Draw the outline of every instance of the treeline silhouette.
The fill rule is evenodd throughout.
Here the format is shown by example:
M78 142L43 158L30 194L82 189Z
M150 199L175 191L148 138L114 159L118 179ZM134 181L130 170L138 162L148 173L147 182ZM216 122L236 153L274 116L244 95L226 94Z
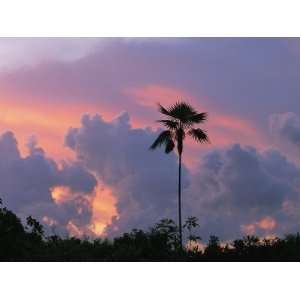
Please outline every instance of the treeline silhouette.
M179 231L174 221L167 219L162 220L147 231L135 229L112 240L104 239L81 239L73 237L63 238L57 235L45 236L43 227L38 221L31 217L27 217L26 226L22 224L21 220L11 211L1 205L0 210L0 261L7 261L300 261L300 234L288 234L284 238L260 239L255 236L247 236L222 246L218 237L211 236L206 247L201 249L197 243L201 238L193 234L193 230L198 226L197 219L193 217L188 218L184 225L187 232L187 239L186 246L182 249L180 245Z

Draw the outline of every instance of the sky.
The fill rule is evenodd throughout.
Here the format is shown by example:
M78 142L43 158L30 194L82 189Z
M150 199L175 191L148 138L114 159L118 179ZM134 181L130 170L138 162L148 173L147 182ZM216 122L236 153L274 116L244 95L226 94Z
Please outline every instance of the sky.
M208 118L203 126L210 138L211 144L196 144L191 140L186 140L183 161L183 217L195 216L199 219L201 236L206 239L211 235L217 235L223 240L230 240L246 234L256 234L260 236L271 236L300 231L300 84L300 39L294 38L0 38L0 194L5 205L16 212L21 219L31 215L41 221L50 233L80 236L116 236L134 228L147 228L164 217L177 219L177 157L175 153L165 155L163 150L147 151L150 145L162 129L155 121L160 118L156 103L167 106L181 100L187 101L199 111L208 112Z

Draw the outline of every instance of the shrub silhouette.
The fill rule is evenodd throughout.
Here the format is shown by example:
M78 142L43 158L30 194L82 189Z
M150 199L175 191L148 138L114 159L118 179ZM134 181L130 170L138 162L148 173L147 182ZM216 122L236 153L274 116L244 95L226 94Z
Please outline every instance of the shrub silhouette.
M21 261L24 256L24 252L22 250L24 245L26 241L26 236L25 231L22 224L20 220L13 212L9 210L4 207L0 207L0 254L1 260L14 260L21 259Z
M300 234L287 234L284 238L262 239L255 236L247 236L222 246L218 237L211 236L205 250L189 247L189 243L199 241L199 237L195 236L191 231L199 226L196 217L189 217L184 225L188 235L187 246L181 250L178 229L174 221L169 219L163 219L148 230L133 229L132 231L112 240L104 239L79 239L75 237L62 238L57 235L45 236L43 226L31 216L27 218L25 227L13 212L0 205L0 261L7 261L300 261Z

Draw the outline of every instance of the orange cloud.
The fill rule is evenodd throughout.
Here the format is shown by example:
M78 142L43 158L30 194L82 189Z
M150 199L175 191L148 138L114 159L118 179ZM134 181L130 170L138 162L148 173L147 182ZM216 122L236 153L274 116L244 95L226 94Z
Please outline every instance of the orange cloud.
M102 235L104 232L107 225L111 223L112 216L117 216L117 212L115 207L117 200L113 193L112 189L110 187L102 185L103 184L98 184L97 186L95 195L92 202L93 210L92 222L89 229L97 235Z
M266 231L268 231L273 230L276 226L277 225L275 220L273 218L269 217L264 217L266 218L261 219L257 224L258 227Z
M73 105L62 101L58 104L50 100L30 99L13 93L7 94L0 92L0 131L12 130L16 135L22 155L26 155L29 151L26 147L27 140L33 133L37 137L39 144L46 152L50 156L57 161L74 158L73 152L64 146L64 137L69 127L80 126L80 121L83 113L100 113L105 120L112 120L119 112L116 108L106 106L99 102L97 104L77 99ZM209 112L209 118L205 126L209 134L212 144L199 146L191 140L187 140L184 161L188 167L193 168L199 159L199 149L206 149L238 142L245 143L259 144L258 133L252 123L235 116L226 114L210 107L206 98L200 100L183 90L160 85L148 85L140 88L125 89L125 94L133 97L133 100L144 109L142 115L131 113L131 126L136 127L142 127L151 126L155 128L159 126L154 121L157 114L155 106L158 101L164 105L169 105L179 100L186 100L200 110ZM98 183L97 189L91 200L93 208L93 215L90 230L97 234L103 234L106 225L110 223L111 217L117 215L115 205L117 200L114 196L111 188ZM65 187L56 187L51 191L53 197L58 203L70 198L70 190ZM76 232L75 227L71 223L70 230ZM128 111L131 112L132 107L128 107Z
M70 236L74 236L80 238L82 238L83 237L85 233L83 229L80 228L75 224L71 221L69 221L66 227L70 235Z
M98 182L95 193L89 196L89 200L92 206L92 217L90 225L88 227L91 232L98 236L103 234L107 225L110 224L112 217L117 216L116 206L117 199L114 197L112 189ZM51 195L53 199L57 204L61 204L68 201L72 201L76 193L72 192L70 188L66 186L56 186L51 189ZM75 224L68 224L68 229L72 230L72 234L78 236L80 228L77 228ZM52 219L51 221L46 215L43 220L48 225L54 224ZM81 229L81 234L83 232ZM78 213L80 214L80 210Z
M67 131L70 126L80 126L80 121L83 113L87 112L92 114L99 113L106 121L114 118L116 114L111 109L90 103L79 103L73 106L69 106L63 102L58 105L52 104L48 101L42 101L34 99L23 99L17 98L10 94L8 95L0 94L0 133L9 130L13 131L19 143L19 148L23 156L28 155L28 150L26 146L28 138L34 134L37 138L39 144L51 158L55 159L58 163L62 160L75 158L73 152L64 146L64 138ZM116 200L110 188L102 186L99 182L95 194L90 197L93 208L93 215L89 230L98 235L102 234L106 225L110 223L111 217L117 215L115 207ZM72 200L73 193L67 186L56 186L51 191L52 197L57 204ZM72 234L77 236L83 233L75 224L68 224L68 229ZM53 225L55 222L45 215L43 220L46 224Z
M61 204L69 201L71 200L74 194L68 186L56 186L51 189L51 195L56 204Z
M277 225L276 220L268 216L267 216L258 221L250 224L244 224L240 226L242 233L248 235L253 235L256 233L257 229L261 229L267 232L269 232L275 229Z
M27 152L26 144L28 137L34 134L37 138L41 147L52 157L57 160L73 157L72 153L68 148L64 147L64 137L67 131L70 126L76 126L80 125L81 115L86 112L95 113L100 112L103 119L111 119L115 114L109 109L104 108L100 105L83 102L72 105L67 104L62 101L59 105L51 103L50 101L42 101L35 99L17 98L12 95L6 95L0 94L0 131L12 130L20 143L19 148L24 156Z

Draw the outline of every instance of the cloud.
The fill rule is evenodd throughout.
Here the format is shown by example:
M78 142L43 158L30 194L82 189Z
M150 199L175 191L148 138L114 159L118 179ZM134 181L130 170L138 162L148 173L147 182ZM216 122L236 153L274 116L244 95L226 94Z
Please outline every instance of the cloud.
M99 115L91 116L87 114L83 116L79 127L69 129L65 137L65 143L76 156L76 160L71 162L63 162L59 165L46 155L45 151L39 147L34 136L28 142L28 155L24 157L20 155L17 142L12 132L6 132L0 136L0 173L2 180L0 184L1 195L8 207L14 210L22 217L33 215L45 223L78 235L93 234L93 220L97 220L100 234L104 225L99 216L93 219L95 201L102 201L94 197L96 187L105 186L116 202L116 213L105 229L110 237L135 228L147 228L162 218L168 217L177 220L177 159L175 154L165 155L162 149L152 152L147 150L159 131L148 128L133 128L130 123L129 113L124 112L111 121L106 121ZM281 152L274 150L260 151L253 147L236 144L206 152L197 166L191 171L184 167L183 198L183 217L194 215L200 219L200 234L206 240L210 234L217 234L224 240L232 239L245 234L257 234L263 236L298 231L300 226L300 167L288 160Z
M298 207L300 202L299 186L300 188L300 169L279 152L275 150L261 152L250 146L243 146L236 144L220 150L210 151L203 159L192 179L191 185L185 192L185 196L193 213L199 217L203 233L206 238L208 233L220 235L224 239L230 239L246 233L264 235L271 232L282 234L292 231L299 230L300 226L298 221L299 215L291 217L288 207Z
M279 136L281 145L286 140L298 150L298 135L299 121L295 114L300 113L298 74L298 59L288 46L291 40L277 39L156 39L138 40L111 39L102 47L88 47L68 61L69 49L81 48L76 41L49 39L41 51L41 41L30 43L13 65L20 67L19 61L27 61L31 63L25 67L2 71L0 78L1 100L1 128L12 128L19 141L30 132L38 133L43 146L39 148L33 138L28 144L28 155L21 157L14 136L6 135L2 137L0 156L4 158L1 167L8 179L3 175L3 189L17 209L41 216L49 204L48 223L54 218L76 232L80 223L85 228L91 213L90 200L95 180L90 172L95 173L117 201L117 214L107 231L116 233L135 227L145 227L152 224L162 217L176 217L176 200L177 168L175 155L166 156L162 151L148 152L148 148L158 132L143 127L157 119L157 111L151 106L157 101L173 101L177 96L187 96L185 100L195 101L195 106L209 111L208 132L212 134L212 146L204 151L193 148L193 170L185 169L184 215L197 214L200 218L203 234L214 233L227 237L237 236L246 225L262 235L268 226L260 225L269 223L262 220L274 220L275 226L267 230L280 232L297 229L300 209L298 198L299 167L277 151L261 152L257 128L261 128L262 139L268 146L270 137L265 125L266 118L272 113L282 111L282 99L286 99L285 106L294 108L294 113L274 115L271 128ZM76 154L78 161L59 165L54 161L54 156L48 157L50 147L58 153L55 159L64 157L61 139L69 125L76 127L68 131L65 141L70 151ZM80 206L86 207L88 218L78 222ZM130 112L130 117L125 113L112 121L108 121L120 108ZM79 115L88 111L92 113L99 111L102 117L86 115L78 125ZM231 143L252 144L249 148ZM56 51L52 52L53 46L63 45ZM33 55L38 59L31 64ZM203 163L197 165L199 158ZM68 199L77 199L74 203ZM7 41L1 40L3 46Z
M5 71L12 70L39 64L39 63L47 61L74 61L86 55L94 48L101 45L101 39L97 38L74 38L70 39L58 38L5 38L1 37L0 60L1 72Z
M145 228L166 217L176 218L177 200L177 160L174 154L166 155L163 150L149 151L149 147L159 132L148 129L135 129L131 127L128 113L123 113L110 122L106 122L98 115L93 116L85 115L82 119L80 128L72 128L68 131L65 141L66 145L75 151L78 161L94 172L101 181L112 189L114 195L117 199L117 216L107 230L108 234L117 234L136 227ZM188 172L184 167L184 186L188 185Z
M55 59L49 60L46 54L39 64L35 64L5 72L0 77L0 95L2 111L9 111L9 114L0 113L1 120L6 119L5 126L19 125L17 129L24 135L24 126L38 132L40 141L46 150L43 139L48 137L45 143L55 149L54 145L61 128L75 123L85 111L92 114L99 112L105 120L109 120L121 110L129 111L133 127L143 127L153 123L157 116L155 105L158 101L168 104L181 99L191 102L200 110L209 112L208 128L214 146L223 146L230 143L239 143L268 144L267 139L258 137L265 134L265 117L271 113L268 101L273 100L272 109L277 109L282 98L283 91L288 90L294 91L289 104L293 104L294 99L298 99L297 80L288 81L284 78L298 78L298 69L282 67L280 62L284 60L288 66L296 58L282 49L285 42L280 39L232 39L228 38L210 39L204 38L154 39L102 39L99 45L89 47L90 39L51 39L45 43L45 49L51 50L57 44L62 45L63 50L52 54ZM76 45L85 42L89 50L79 57L68 61L64 59ZM248 109L249 103L253 103L253 109ZM283 71L278 75L278 67ZM58 117L52 120L52 114ZM14 127L14 133L20 138ZM38 39L34 43L40 43Z
M297 219L300 215L295 213L300 202L300 168L286 158L283 154L276 150L260 151L253 147L236 144L210 151L203 155L201 162L191 173L187 168L184 175L185 181L183 191L183 216L195 215L200 219L201 233L204 238L208 238L209 234L217 234L223 239L232 239L247 233L262 235L277 233L281 234L298 229L299 223ZM135 129L131 127L128 113L123 113L111 122L105 121L98 115L93 116L85 115L82 119L80 128L71 128L66 135L65 142L67 146L75 152L79 162L89 169L96 173L98 178L112 189L113 193L117 200L117 215L107 229L108 235L114 235L135 228L146 228L156 222L161 218L170 217L177 220L177 165L176 156L172 154L167 156L161 151L151 152L147 150L157 133L149 129Z
M29 153L26 157L21 157L18 147L17 140L12 132L5 132L0 137L0 173L1 179L0 186L1 196L4 201L4 205L16 212L23 219L29 215L31 215L48 225L55 225L58 232L66 232L66 228L72 223L84 230L90 223L92 211L90 197L94 191L97 182L94 176L81 165L79 163L63 162L60 168L55 161L50 158L46 157L44 150L38 147L35 138L31 138L28 143ZM56 202L51 191L58 186L62 186L67 187L70 191L70 198L66 201L62 203Z
M271 132L274 134L283 141L289 142L290 143L298 148L300 145L300 119L298 115L292 112L286 112L284 113L276 114L272 114L269 119L269 124Z
M30 56L41 57L39 64L4 73L0 80L1 90L13 90L23 95L29 95L34 98L51 99L52 103L70 102L77 103L81 101L99 103L103 106L116 110L120 108L130 112L132 118L136 114L147 116L145 109L133 104L131 98L123 91L138 89L145 86L165 86L187 91L198 98L199 105L209 103L212 108L222 108L226 114L242 115L244 119L255 120L258 124L263 125L267 115L281 109L283 98L289 106L293 105L299 113L300 109L297 104L299 96L297 57L288 49L292 39L219 38L189 38L171 39L153 38L151 39L103 39L94 45L91 39L38 39L28 40L28 51L22 51L22 61L30 60ZM24 39L13 41L11 49L23 49ZM82 48L86 48L81 55L70 61L64 59ZM41 44L45 50L42 55L30 54L37 52ZM8 41L3 38L0 42L5 47ZM51 53L53 59L49 61L47 53ZM256 109L249 109L249 103L253 104ZM286 91L290 92L287 100Z

